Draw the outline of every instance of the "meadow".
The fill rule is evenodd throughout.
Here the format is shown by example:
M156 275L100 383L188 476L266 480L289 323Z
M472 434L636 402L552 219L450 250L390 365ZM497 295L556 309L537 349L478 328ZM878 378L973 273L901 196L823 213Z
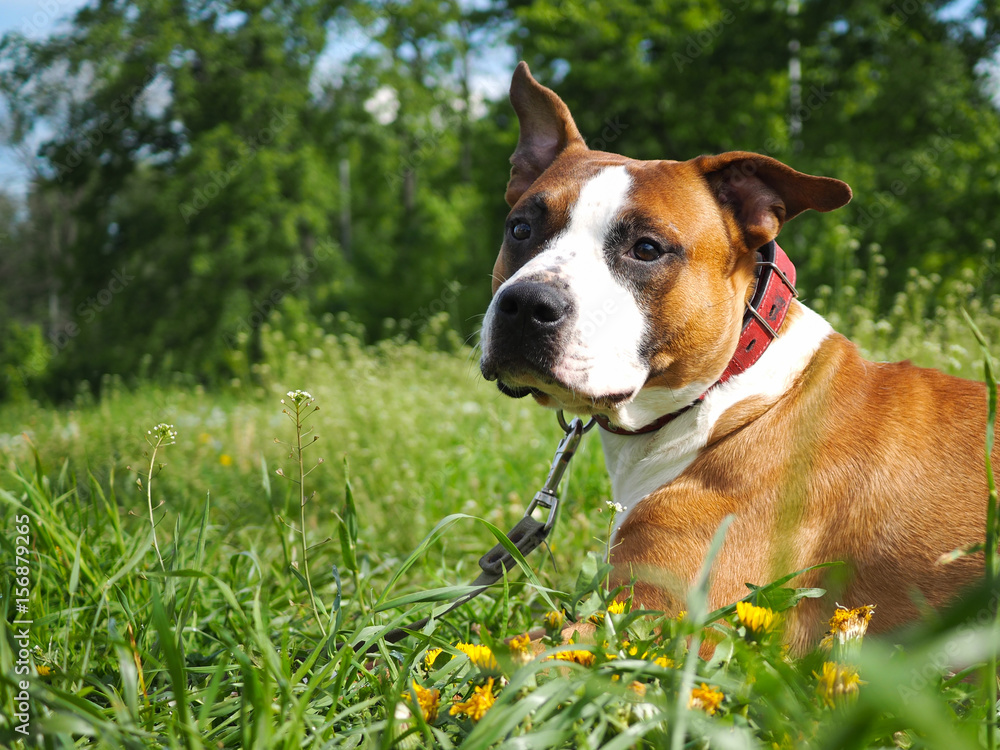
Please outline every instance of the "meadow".
M997 690L981 679L997 640L988 588L892 637L862 637L871 611L846 612L824 597L833 622L833 643L802 656L781 646L781 613L819 590L797 590L789 579L751 591L741 608L707 612L703 586L693 586L685 616L674 618L614 606L603 586L611 497L598 438L588 434L563 486L561 516L549 543L490 591L395 645L382 640L386 631L428 613L478 575L477 559L518 519L545 476L561 431L551 411L502 397L478 375L476 352L455 338L442 316L429 322L421 341L396 338L369 345L345 318L286 325L277 317L262 332L266 360L226 387L206 390L182 375L169 383L136 386L108 377L96 399L85 385L71 404L55 407L26 403L0 406L0 511L3 552L0 585L0 744L6 747L334 748L373 747L995 748L987 717ZM965 308L990 342L1000 337L1000 300L978 298L974 273L949 281L913 274L884 317L877 317L881 265L876 253L871 268L852 270L837 288L819 287L807 301L874 359L903 359L981 380L984 356L959 310ZM598 626L595 641L565 645L551 637L564 619L590 620ZM720 641L709 661L698 657L698 643L707 636ZM524 645L523 633L546 633L535 650ZM353 651L361 639L377 646L370 655Z

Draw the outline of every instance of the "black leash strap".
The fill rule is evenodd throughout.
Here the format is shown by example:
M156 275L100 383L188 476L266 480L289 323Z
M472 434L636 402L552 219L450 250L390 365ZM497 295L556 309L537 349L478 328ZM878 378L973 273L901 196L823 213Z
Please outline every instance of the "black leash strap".
M522 517L506 536L522 556L526 556L544 543L551 531L557 517L559 484L585 433L593 427L594 419L585 425L578 417L567 424L561 410L558 414L559 422L565 433L556 450L546 482L536 494ZM481 594L489 587L503 578L505 572L517 567L517 561L502 544L498 543L478 560L482 572L470 585L471 591L455 601L437 617L442 617ZM390 643L396 643L424 627L429 622L430 616L403 627L392 629L380 639ZM362 642L355 646L355 651L369 653L378 649L377 642L369 644ZM533 514L540 507L548 510L545 522L534 519Z

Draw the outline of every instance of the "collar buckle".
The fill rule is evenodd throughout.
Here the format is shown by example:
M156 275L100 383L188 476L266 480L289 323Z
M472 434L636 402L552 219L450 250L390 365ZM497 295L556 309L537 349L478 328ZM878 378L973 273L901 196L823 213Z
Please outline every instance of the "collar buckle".
M798 298L799 294L795 286L788 278L783 270L774 261L759 261L755 263L755 267L767 267L777 274L783 283L787 286L791 293L793 298Z

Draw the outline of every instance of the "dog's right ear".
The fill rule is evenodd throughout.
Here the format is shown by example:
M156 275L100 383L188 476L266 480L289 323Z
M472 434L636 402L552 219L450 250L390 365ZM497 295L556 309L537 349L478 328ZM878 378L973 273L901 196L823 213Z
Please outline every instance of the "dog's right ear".
M586 145L580 134L566 105L554 92L538 83L532 76L527 64L521 61L515 70L510 89L510 100L519 119L520 129L518 144L510 160L513 165L505 196L506 202L512 207L530 186L565 149L572 147L586 149Z
M742 227L747 249L755 250L776 237L783 224L805 210L810 209L825 212L841 207L851 200L852 192L849 186L840 180L801 173L771 157L749 152L735 151L712 156L700 156L690 161L703 174L721 204L728 207Z

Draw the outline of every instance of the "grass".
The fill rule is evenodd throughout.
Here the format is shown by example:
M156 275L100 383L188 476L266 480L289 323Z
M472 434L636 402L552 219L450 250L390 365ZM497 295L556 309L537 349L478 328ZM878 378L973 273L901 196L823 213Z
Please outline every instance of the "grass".
M0 744L12 747L490 747L976 748L988 745L990 680L973 677L995 658L995 582L891 639L853 639L799 657L787 654L780 641L781 612L819 591L791 589L787 580L748 593L748 605L707 612L703 587L692 588L686 617L614 610L604 584L610 491L597 438L587 436L563 486L564 501L549 555L539 550L504 583L398 645L380 640L385 631L424 615L479 574L476 561L519 516L544 479L560 432L553 416L524 401L505 400L478 377L471 351L441 352L400 340L364 347L355 336L302 327L264 333L268 362L225 391L206 393L186 383L128 389L109 378L98 401L83 392L69 409L7 404L0 412L2 563L0 570ZM915 277L884 323L872 315L879 274L877 263L836 291L819 289L812 302L876 359L897 358L903 350L918 362L977 377L983 360L974 334L955 311L963 303L989 342L999 334L994 301L976 301L968 279L935 290L935 280ZM551 637L560 616L596 623L594 641L566 645ZM321 410L290 425L280 400L300 387ZM508 639L549 627L537 654ZM706 636L719 642L710 661L699 658L696 643ZM143 440L159 424L174 426L176 440ZM364 639L378 648L368 656L350 648ZM13 620L30 617L26 643ZM28 721L18 720L22 703L31 705ZM29 596L18 591L26 566ZM28 612L19 616L14 607L24 597ZM18 561L19 536L29 554Z

